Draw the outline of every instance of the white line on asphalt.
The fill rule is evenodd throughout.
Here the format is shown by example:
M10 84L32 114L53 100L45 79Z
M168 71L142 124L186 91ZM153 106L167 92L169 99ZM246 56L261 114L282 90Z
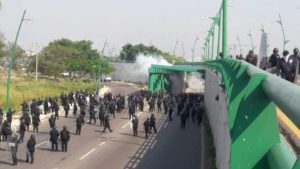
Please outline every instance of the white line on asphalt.
M130 124L131 124L131 120L128 122L123 126L122 125L123 130L125 128ZM140 112L136 115L139 116L144 112Z
M95 148L93 149L80 158L79 160L83 160L85 158L89 155L96 150Z
M151 149L153 149L157 142L157 140L155 140L151 147Z
M102 142L98 145L101 146L105 144L107 142L105 141Z
M37 147L46 143L48 142L46 141L43 142L36 145L36 147Z
M167 127L169 123L166 123L164 126L165 129Z

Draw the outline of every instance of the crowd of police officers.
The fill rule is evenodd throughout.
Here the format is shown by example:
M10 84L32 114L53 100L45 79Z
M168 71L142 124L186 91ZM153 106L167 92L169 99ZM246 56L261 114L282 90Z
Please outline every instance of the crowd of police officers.
M262 61L259 66L263 69L265 70L269 69L273 69L276 70L271 72L276 74L282 78L293 83L295 82L296 78L297 75L300 74L300 58L299 51L298 47L293 49L293 54L289 54L291 53L287 50L283 50L282 55L280 55L278 48L274 48L273 51L272 55L270 56L268 60L265 60L267 57L262 58ZM245 59L245 61L255 66L259 65L258 64L258 60L257 55L255 55L253 50L250 50ZM242 55L238 55L237 54L236 59L240 60L244 60L244 59Z
M82 126L86 123L92 124L96 124L98 119L100 124L103 128L104 133L107 129L111 132L113 132L110 125L111 118L115 118L115 113L119 113L124 112L126 102L125 95L119 94L113 97L112 93L106 93L102 98L96 93L91 93L80 91L64 94L63 92L60 96L60 106L58 97L49 97L43 100L37 100L33 99L28 105L25 101L21 104L22 108L22 115L20 119L20 124L16 134L11 127L13 110L9 110L6 115L6 119L2 124L2 118L1 121L2 125L0 135L0 141L8 141L12 155L13 165L17 165L17 156L18 144L23 143L26 130L29 132L30 125L32 125L32 133L37 133L39 132L39 126L41 122L40 115L51 113L49 120L50 134L51 151L58 151L58 146L60 141L62 152L67 152L70 139L70 132L65 125L61 131L59 131L56 126L56 120L59 120L59 112L63 109L65 118L69 118L70 110L76 120L76 130L75 135L81 135ZM149 107L150 117L145 120L143 124L146 138L153 132L157 134L156 119L154 113L163 111L168 117L169 121L173 121L173 114L176 113L180 120L181 128L185 129L187 120L191 118L193 123L200 125L202 119L202 115L204 111L203 95L199 94L179 94L177 95L164 93L164 92L151 94L148 90L140 90L140 91L130 94L127 99L128 111L128 116L132 124L133 136L138 136L138 128L139 120L135 111L144 111L144 103L148 103ZM26 146L27 147L26 162L33 163L36 144L35 135L31 134ZM4 116L2 109L0 109L0 115ZM88 116L86 119L85 117L88 112Z

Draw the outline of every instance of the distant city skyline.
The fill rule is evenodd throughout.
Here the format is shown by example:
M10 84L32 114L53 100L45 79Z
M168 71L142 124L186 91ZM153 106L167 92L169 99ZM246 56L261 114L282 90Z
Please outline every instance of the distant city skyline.
M7 41L13 41L15 36L20 19L25 8L27 11L27 17L33 20L24 23L18 44L22 47L27 50L31 48L35 50L35 43L37 42L43 46L47 45L49 41L62 38L68 38L72 40L90 40L94 42L94 47L100 51L106 39L108 39L110 49L114 47L115 54L120 51L122 46L127 43L153 45L169 53L173 53L174 47L177 40L184 44L185 54L191 60L193 44L198 34L199 38L195 50L195 55L196 61L200 59L204 39L211 22L205 18L215 16L221 4L221 0L199 1L201 0L150 0L112 0L108 1L100 0L88 0L84 1L76 0L53 0L49 1L31 0L3 0L0 12L0 31L3 32ZM282 35L280 26L277 22L279 13L281 14L287 38L291 42L287 45L287 49L291 51L295 46L300 46L300 32L299 34L300 26L298 19L300 16L300 4L299 0L253 0L249 1L241 0L229 0L229 35L228 44L231 46L237 45L237 36L239 36L243 47L244 55L251 47L251 43L248 35L250 30L258 54L262 24L269 37L270 49L277 47L281 50L283 45ZM181 56L183 53L181 44L177 46L176 55ZM105 52L108 54L109 50Z

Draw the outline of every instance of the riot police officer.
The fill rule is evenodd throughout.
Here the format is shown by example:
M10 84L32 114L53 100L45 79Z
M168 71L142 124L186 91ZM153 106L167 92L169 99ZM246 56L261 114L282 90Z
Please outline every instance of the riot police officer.
M58 129L57 131L56 126L55 126L51 129L50 134L50 139L52 151L58 151L58 142L59 134L60 136Z
M79 116L76 120L76 135L80 135L81 133L81 129L83 124L84 126L84 121L81 115L79 115Z
M133 117L132 124L133 134L134 136L138 136L138 120L137 116L134 115Z
M61 147L63 152L67 152L67 149L68 143L70 140L70 132L68 131L66 126L63 126L63 129L60 133L61 143Z
M27 143L27 150L28 150L26 154L26 161L24 162L29 162L29 158L30 158L30 162L32 165L34 161L34 157L35 147L36 143L35 136L32 134L30 138Z

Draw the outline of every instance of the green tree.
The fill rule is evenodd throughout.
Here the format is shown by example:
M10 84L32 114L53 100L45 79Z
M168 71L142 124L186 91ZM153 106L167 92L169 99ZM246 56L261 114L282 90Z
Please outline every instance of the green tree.
M177 62L183 62L184 60L183 58L177 57L170 54L166 52L164 52L152 45L150 46L146 46L143 44L133 45L128 43L123 46L122 49L120 53L120 59L127 62L134 62L139 54L143 54L146 56L152 55L153 56L161 56L165 59L170 63Z
M100 54L97 50L92 48L93 42L85 40L78 41L74 41L67 39L60 39L51 42L45 47L39 55L39 71L43 74L52 76L57 77L59 74L67 71L72 72L78 72L93 75L93 70L89 70L96 64L99 63ZM34 58L30 65L29 70L31 71L35 71L35 60ZM105 69L103 72L107 71ZM108 62L107 63L109 66Z

